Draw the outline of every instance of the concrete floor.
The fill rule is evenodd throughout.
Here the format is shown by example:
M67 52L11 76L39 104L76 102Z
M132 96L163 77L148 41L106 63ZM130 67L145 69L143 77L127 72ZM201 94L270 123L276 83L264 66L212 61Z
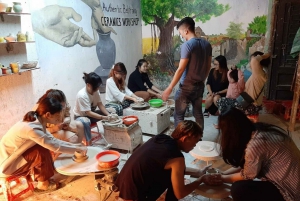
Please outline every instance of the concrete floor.
M95 182L93 176L77 176L70 182L64 186L60 189L51 193L44 194L40 195L35 195L30 192L15 200L17 201L24 200L32 201L41 200L51 200L62 201L66 200L71 201L100 201L100 197L99 192L95 190ZM203 140L208 141L216 141L218 135L218 131L213 127L213 123L217 123L217 117L213 116L208 117L210 118L205 118L205 126ZM285 129L287 128L289 122L284 120L280 117L275 115L269 114L261 114L259 121L264 122L271 123L279 126ZM203 161L195 161L193 157L189 154L185 154L186 165L189 167L203 167L207 164ZM300 125L299 122L296 126L296 131L291 134L293 139L296 143L299 149L300 147ZM181 200L192 201L196 201L200 200L205 201L209 200L209 199L195 194L192 194ZM213 161L213 167L217 168L221 170L225 170L230 167L222 161L224 160ZM143 141L145 142L152 137L148 135L143 135ZM120 169L125 164L125 160L121 160L119 167ZM122 155L122 159L126 159L127 156L125 152ZM108 199L109 200L114 200L115 194ZM0 201L4 200L3 195L0 195ZM169 134L173 124L171 124L169 131L165 131ZM61 180L65 179L65 177L58 176ZM225 200L231 200L231 198L226 198ZM173 118L171 116L171 122L173 122ZM186 119L194 119L190 117ZM214 199L210 199L212 201Z

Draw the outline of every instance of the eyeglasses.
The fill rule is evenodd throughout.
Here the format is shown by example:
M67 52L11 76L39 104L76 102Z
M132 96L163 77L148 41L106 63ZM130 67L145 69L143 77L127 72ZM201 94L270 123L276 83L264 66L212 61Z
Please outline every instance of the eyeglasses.
M219 66L219 64L213 63L214 66Z

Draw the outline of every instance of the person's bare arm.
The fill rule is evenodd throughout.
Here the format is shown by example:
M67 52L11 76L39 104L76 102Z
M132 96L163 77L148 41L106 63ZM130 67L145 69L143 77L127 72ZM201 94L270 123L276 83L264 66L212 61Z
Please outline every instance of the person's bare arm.
M244 180L244 178L242 177L240 172L237 173L224 175L221 175L221 178L224 183L233 183L237 181Z
M201 177L197 179L193 182L189 184L185 185L184 180L185 162L183 157L178 157L180 158L176 158L169 160L165 166L165 169L171 169L171 180L174 193L177 199L180 199L188 195L202 183L202 177Z
M108 117L106 116L101 115L96 113L92 111L86 111L85 114L90 117L101 120L108 120Z
M155 86L153 85L151 89L159 93L160 94L162 94L162 91Z
M101 112L105 114L106 116L110 114L109 113L106 109L102 103L103 102L99 102L97 105Z
M179 66L175 73L173 78L170 84L165 90L162 95L162 99L165 101L167 100L173 89L176 85L181 77L189 61L189 59L180 59Z
M147 89L147 92L154 96L157 96L157 98L160 94L151 89Z
M241 168L240 167L236 168L237 167L232 167L227 170L223 172L222 173L222 174L227 175L237 173L241 171Z
M189 175L193 177L197 177L198 178L205 174L205 172L212 166L210 165L206 166L206 167L202 169L194 168L186 167L185 171L185 175Z

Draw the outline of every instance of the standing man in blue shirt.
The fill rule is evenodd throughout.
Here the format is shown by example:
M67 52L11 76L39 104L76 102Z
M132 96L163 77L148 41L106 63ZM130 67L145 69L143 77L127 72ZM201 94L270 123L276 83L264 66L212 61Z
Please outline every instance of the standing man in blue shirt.
M176 92L175 97L175 110L174 114L175 128L179 122L183 121L186 109L188 104L192 102L193 110L193 115L197 123L204 129L204 123L202 109L202 101L204 90L204 82L207 77L211 67L212 53L212 49L211 44L207 41L203 39L196 37L195 30L195 23L193 19L189 17L184 17L177 25L177 29L179 32L181 38L187 42L182 43L181 50L181 57L178 68L170 84L167 88L163 93L162 98L165 102L167 100L177 82L180 81L179 88Z

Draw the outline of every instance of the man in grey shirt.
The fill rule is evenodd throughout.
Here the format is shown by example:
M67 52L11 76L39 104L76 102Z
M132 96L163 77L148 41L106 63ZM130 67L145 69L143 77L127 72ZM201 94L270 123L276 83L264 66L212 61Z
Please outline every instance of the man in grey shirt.
M193 110L193 114L195 118L197 123L204 129L204 123L202 109L202 101L204 89L204 82L208 75L209 71L211 67L212 53L212 48L209 42L203 39L196 37L195 32L195 23L193 19L189 17L185 17L176 25L181 37L187 41L183 43L181 47L181 57L178 68L170 84L164 92L161 98L165 101L167 100L172 90L179 80L180 80L179 88L176 92L175 97L175 110L174 114L175 128L179 122L183 121L186 109L188 104L192 102Z

